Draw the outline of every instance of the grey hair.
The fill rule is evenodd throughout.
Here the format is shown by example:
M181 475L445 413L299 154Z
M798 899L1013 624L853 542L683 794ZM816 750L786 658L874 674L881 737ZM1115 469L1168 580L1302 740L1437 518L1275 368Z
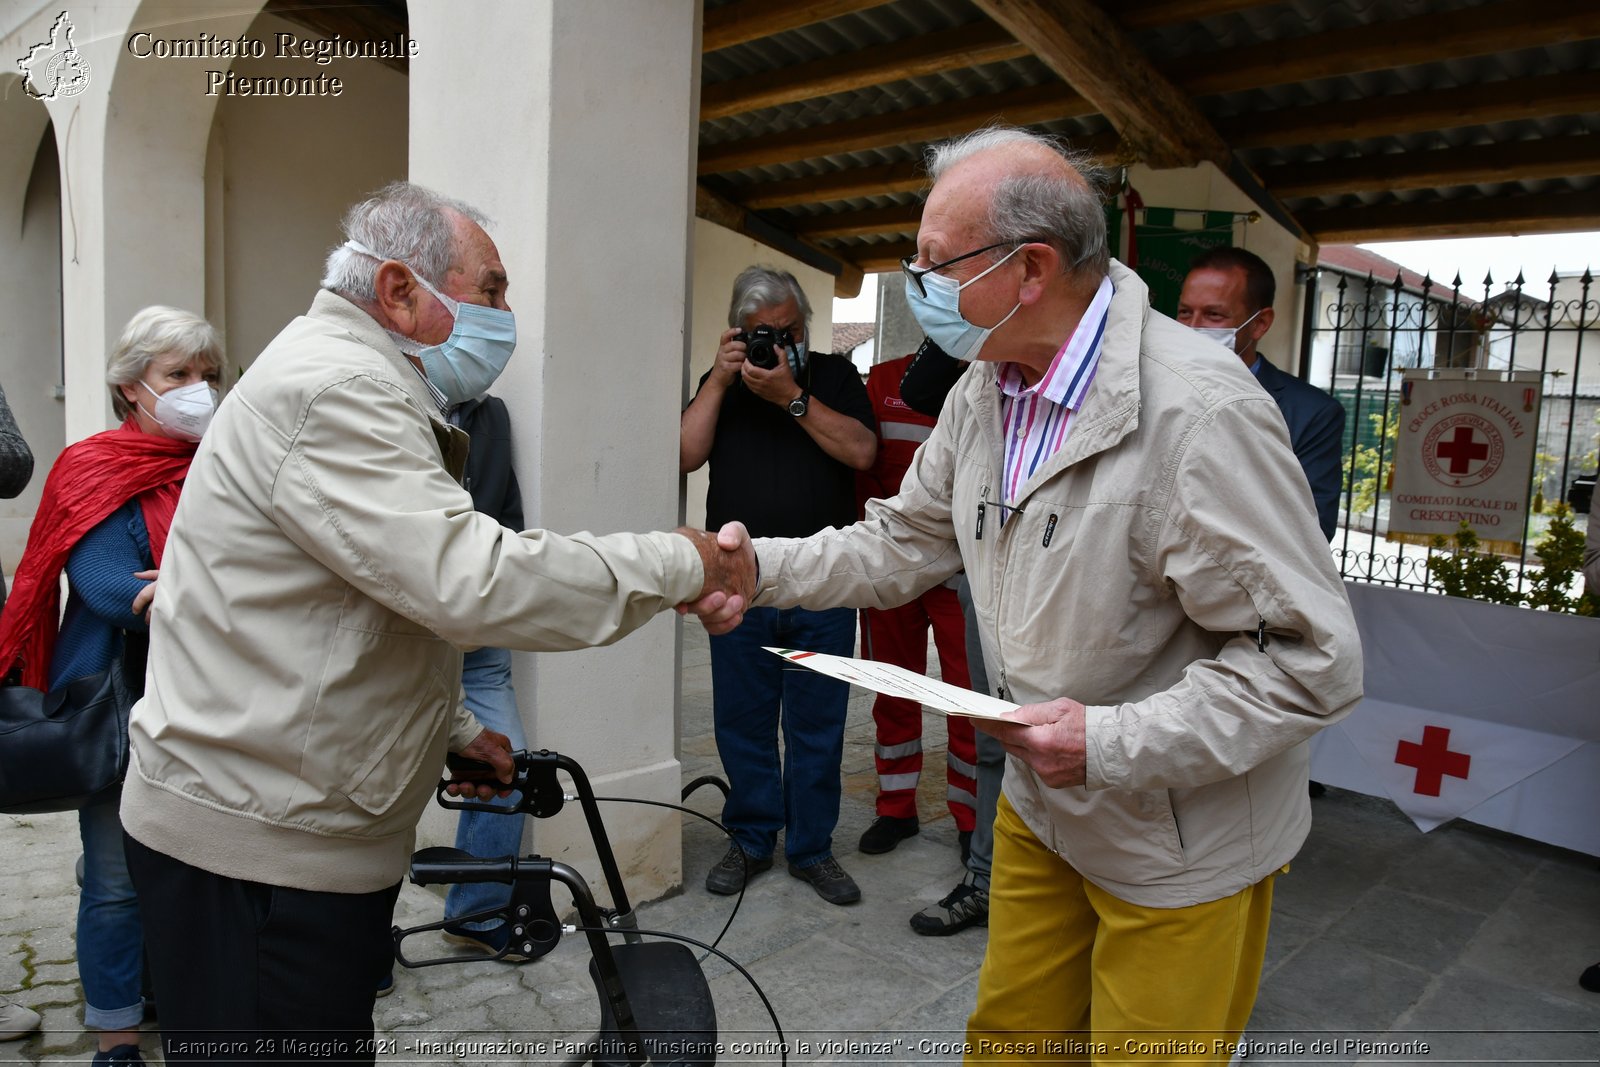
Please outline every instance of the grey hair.
M347 239L360 243L378 256L403 261L436 286L442 286L445 274L454 262L456 251L453 212L485 228L489 221L483 213L461 201L444 196L411 182L395 181L348 209L340 224ZM328 252L321 287L359 301L370 302L376 299L376 273L381 261L341 244Z
M808 328L811 315L811 305L798 280L789 272L759 265L746 268L735 279L729 313L729 327L741 327L746 317L763 308L784 304L792 298L796 301L803 322Z
M175 307L156 305L139 310L129 321L108 359L106 378L115 413L119 419L126 419L134 411L121 393L120 386L135 384L142 379L155 358L170 354L182 355L184 365L198 357L213 370L221 370L223 363L221 339L214 327L203 318Z
M1099 191L1106 186L1107 174L1090 153L1072 149L1058 138L1012 127L992 126L932 147L928 154L927 168L934 182L957 164L984 151L1008 145L1034 145L1057 155L1083 180L1079 181L1053 170L1036 169L1004 177L996 185L990 201L987 229L995 242L1046 241L1062 256L1066 274L1081 270L1097 278L1108 273L1110 256L1105 217ZM996 250L990 258L1005 254L1005 250Z

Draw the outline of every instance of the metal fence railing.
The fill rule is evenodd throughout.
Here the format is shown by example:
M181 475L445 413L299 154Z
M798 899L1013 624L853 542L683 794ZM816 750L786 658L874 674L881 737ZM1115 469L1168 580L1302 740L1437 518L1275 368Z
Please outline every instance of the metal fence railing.
M1425 278L1411 285L1399 274L1390 282L1323 267L1303 271L1304 309L1300 376L1331 393L1346 409L1341 521L1332 546L1344 578L1418 589L1430 588L1426 567L1429 549L1388 542L1389 474L1403 373L1412 367L1540 372L1541 401L1529 528L1519 557L1511 561L1520 593L1524 565L1538 562L1533 553L1555 502L1565 499L1577 477L1595 471L1600 443L1600 309L1589 270L1577 276L1552 273L1546 286L1529 287L1522 276L1496 293L1491 277L1485 277L1481 299L1464 292L1459 274L1447 289Z

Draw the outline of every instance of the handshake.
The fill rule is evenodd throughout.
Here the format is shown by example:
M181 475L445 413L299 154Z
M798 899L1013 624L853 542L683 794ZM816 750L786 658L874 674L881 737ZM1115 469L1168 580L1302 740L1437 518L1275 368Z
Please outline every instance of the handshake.
M680 615L695 614L710 634L725 634L738 626L755 595L757 579L757 565L752 542L744 525L739 522L729 522L717 534L682 526L674 532L688 538L700 554L705 577L698 599L675 606Z

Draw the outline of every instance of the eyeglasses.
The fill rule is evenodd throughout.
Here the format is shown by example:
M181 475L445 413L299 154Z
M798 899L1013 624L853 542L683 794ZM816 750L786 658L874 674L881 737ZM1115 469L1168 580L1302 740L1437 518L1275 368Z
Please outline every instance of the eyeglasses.
M902 257L901 264L903 273L916 287L920 295L927 296L923 281L924 276L990 251L1006 247L1014 247L1033 242L1029 240L1010 240L989 245L926 268L917 269L913 266L916 256Z

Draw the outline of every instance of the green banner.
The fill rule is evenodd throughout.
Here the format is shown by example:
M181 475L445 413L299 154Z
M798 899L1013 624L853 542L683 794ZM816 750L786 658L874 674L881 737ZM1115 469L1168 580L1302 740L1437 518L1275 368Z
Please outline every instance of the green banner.
M1165 208L1148 208L1143 210L1143 221L1136 225L1137 272L1149 288L1152 307L1168 316L1175 316L1182 284L1191 261L1207 250L1231 245L1235 214L1225 211L1194 212ZM1107 207L1108 235L1113 249L1120 248L1123 213L1118 207ZM1180 227L1174 224L1179 213L1185 216L1185 222L1199 222L1198 226Z

